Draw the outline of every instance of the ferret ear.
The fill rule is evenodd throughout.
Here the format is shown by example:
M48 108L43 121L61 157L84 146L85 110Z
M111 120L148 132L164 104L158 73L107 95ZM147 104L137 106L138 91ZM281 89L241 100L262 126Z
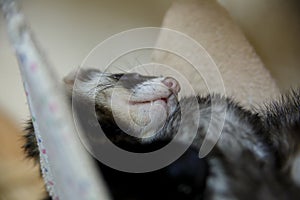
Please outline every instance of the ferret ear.
M77 74L80 70L81 69L77 68L73 70L68 74L68 75L63 78L64 84L65 82L65 86L67 90L67 92L68 92L72 93L74 85L77 75Z
M66 87L67 91L68 92L72 93L74 85L74 84L76 80L77 79L84 82L90 80L96 74L102 73L100 70L96 69L83 69L77 68L72 71L65 77L63 79L64 82Z

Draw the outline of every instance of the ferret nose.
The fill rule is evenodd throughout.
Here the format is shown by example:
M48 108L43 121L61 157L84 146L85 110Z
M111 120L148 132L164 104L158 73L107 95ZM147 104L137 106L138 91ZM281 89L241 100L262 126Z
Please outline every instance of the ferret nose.
M170 89L173 93L178 94L180 90L181 89L179 84L177 80L171 77L167 77L161 82L165 85Z

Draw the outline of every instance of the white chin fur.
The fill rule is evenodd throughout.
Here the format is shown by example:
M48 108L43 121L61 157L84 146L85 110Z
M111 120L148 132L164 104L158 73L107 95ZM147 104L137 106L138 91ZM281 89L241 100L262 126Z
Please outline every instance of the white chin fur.
M167 116L167 110L166 106L164 102L156 101L154 101L149 110L149 114L148 115L150 119L150 122L146 125L142 134L143 139L154 136L157 130L161 129L166 122Z
M153 136L156 132L158 130L163 127L166 121L168 114L168 109L166 104L163 100L158 100L151 103L146 103L136 104L132 105L125 100L120 98L113 98L114 100L112 103L112 111L114 119L117 124L123 131L129 135L143 139Z
M135 87L132 91L125 94L117 91L113 94L111 98L112 102L112 109L116 123L124 132L132 136L140 138L144 141L151 140L152 136L154 136L157 131L163 127L166 122L167 117L174 112L177 102L176 96L172 94L170 90L161 82L163 78L157 78L143 83ZM168 98L168 102L164 101Z
M133 132L127 134L132 134L136 137L143 139L145 139L154 136L154 135L158 129L159 130L165 124L167 117L167 111L165 103L158 101L156 101L151 104L147 105L140 106L140 108L132 110L130 117L131 122L130 123L130 128Z

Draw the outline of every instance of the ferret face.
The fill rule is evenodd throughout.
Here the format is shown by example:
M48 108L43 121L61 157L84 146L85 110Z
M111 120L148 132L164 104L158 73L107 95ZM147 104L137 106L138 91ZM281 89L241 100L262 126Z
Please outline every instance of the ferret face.
M100 109L99 113L101 114L101 109L105 109L109 110L118 126L127 134L146 140L155 134L165 123L167 119L174 111L178 103L177 96L180 89L179 83L173 78L169 77L163 77L143 76L137 73L119 74L104 73L97 70L85 70L75 74L70 74L64 79L66 84L85 98L95 101L96 106ZM73 89L73 86L75 79L76 76L78 82Z

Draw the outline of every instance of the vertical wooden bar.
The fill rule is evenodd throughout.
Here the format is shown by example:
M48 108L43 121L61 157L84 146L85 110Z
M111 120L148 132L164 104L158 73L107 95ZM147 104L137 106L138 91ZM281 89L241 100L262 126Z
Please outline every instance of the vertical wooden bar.
M100 177L85 150L82 146L78 138L73 122L70 107L67 103L66 98L61 87L52 69L40 49L24 19L15 1L11 0L0 0L1 8L7 23L8 34L17 56L26 94L31 112L33 120L40 152L42 172L49 192L54 200L62 199L65 200L108 200L109 197L103 181L97 177Z

